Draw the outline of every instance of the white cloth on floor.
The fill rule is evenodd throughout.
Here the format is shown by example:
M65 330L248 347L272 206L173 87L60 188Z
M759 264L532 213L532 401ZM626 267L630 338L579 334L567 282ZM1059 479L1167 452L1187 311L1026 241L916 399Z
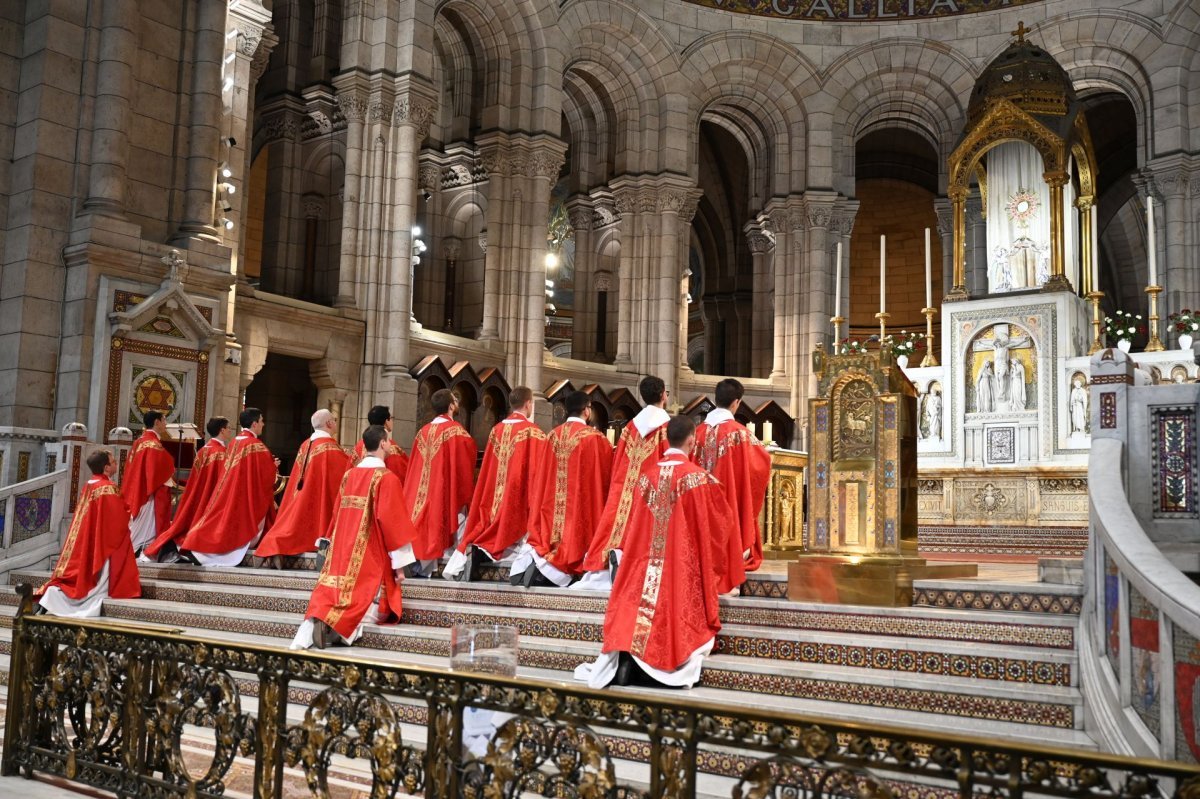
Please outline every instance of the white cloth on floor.
M104 600L108 598L109 580L109 563L106 560L95 586L85 597L79 600L70 599L57 585L47 588L39 603L49 614L62 617L81 618L92 618L100 616Z
M656 681L666 686L690 688L699 681L704 658L711 652L715 642L715 637L696 649L678 669L671 671L662 671L650 666L635 655L629 654L638 666ZM601 653L595 661L578 665L574 673L574 679L586 682L589 688L597 689L607 687L616 676L620 653L616 651Z
M532 563L542 575L557 586L565 587L571 584L572 576L558 569L541 556L531 545L525 542L517 552L512 563L510 571L510 578L515 575L523 574Z

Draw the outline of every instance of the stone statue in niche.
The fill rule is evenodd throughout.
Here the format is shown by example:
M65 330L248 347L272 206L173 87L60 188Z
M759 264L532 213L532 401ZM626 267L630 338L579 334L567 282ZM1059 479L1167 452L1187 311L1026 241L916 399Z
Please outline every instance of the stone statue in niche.
M983 366L977 381L976 390L976 412L983 413L990 413L996 410L995 393L996 380L992 361L986 361Z
M1071 435L1086 435L1089 417L1089 395L1082 376L1076 375L1073 380L1073 384L1069 396L1069 405L1071 424Z
M1027 401L1025 379L1025 368L1023 362L1018 358L1012 360L1010 368L1010 376L1008 392L1008 403L1010 411L1025 411Z
M942 425L941 392L931 386L924 403L924 408L928 433L927 438L931 440L942 440Z

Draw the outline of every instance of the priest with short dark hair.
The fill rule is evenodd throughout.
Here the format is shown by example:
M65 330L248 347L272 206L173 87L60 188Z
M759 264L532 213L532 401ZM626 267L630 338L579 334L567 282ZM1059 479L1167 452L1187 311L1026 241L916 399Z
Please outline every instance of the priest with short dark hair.
M207 510L213 494L224 473L228 446L234 435L227 417L218 416L209 419L206 425L209 441L196 453L190 472L171 525L143 550L146 556L168 562L178 559L178 544L188 533L193 525Z

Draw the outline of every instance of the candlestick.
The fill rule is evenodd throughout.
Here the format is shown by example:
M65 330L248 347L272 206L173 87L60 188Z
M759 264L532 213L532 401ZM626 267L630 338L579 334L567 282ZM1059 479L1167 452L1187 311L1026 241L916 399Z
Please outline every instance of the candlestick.
M1156 250L1156 243L1154 219L1153 198L1149 193L1146 198L1147 220L1147 244L1148 248L1149 286L1158 286Z
M1106 295L1093 287L1092 291L1086 294L1086 297L1090 302L1092 306L1092 325L1094 333L1094 339L1088 351L1088 356L1105 348L1101 335L1101 329L1102 323L1100 309L1100 300Z
M840 354L841 332L841 325L847 320L843 317L839 315L831 317L830 321L833 326L834 334L834 341L832 351L833 354Z
M926 355L921 362L921 367L939 366L938 361L934 354L933 343L934 338L933 331L933 317L937 312L935 308L927 307L922 309L922 314L925 315L927 322L927 328L925 336L926 342Z
M1090 266L1091 276L1091 284L1090 288L1091 292L1099 292L1099 268L1098 245L1098 218L1097 205L1094 201L1089 210L1091 218L1090 231L1091 249L1091 262Z
M925 260L926 308L932 307L931 261L931 232L929 227L925 227Z
M885 341L886 337L886 321L890 318L890 314L883 312L875 314L875 318L880 322L880 351L882 352L886 345Z
M763 423L763 440L766 445L770 446L774 443L773 434L773 426L772 422L768 421Z
M880 235L880 313L886 313L886 235Z
M1158 296L1163 290L1162 286L1154 285L1150 285L1145 290L1150 297L1149 328L1149 340L1145 348L1144 352L1152 352L1163 351L1165 348L1158 335L1158 324L1159 320L1158 309Z
M835 295L835 299L834 316L840 316L841 312L842 267L842 242L838 241L835 248L836 268Z

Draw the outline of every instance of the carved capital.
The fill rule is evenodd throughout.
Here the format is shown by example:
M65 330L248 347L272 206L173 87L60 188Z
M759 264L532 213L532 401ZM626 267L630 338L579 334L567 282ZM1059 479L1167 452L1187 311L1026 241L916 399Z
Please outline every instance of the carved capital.
M423 189L435 192L440 190L442 179L442 171L440 167L435 164L421 164L419 171L419 187Z
M832 209L824 205L808 205L805 210L805 220L809 228L818 228L827 229L830 225L832 217Z
M693 189L664 188L658 192L658 212L674 213L680 222L690 223L695 214L701 192Z
M750 251L754 254L761 254L769 252L774 245L773 241L769 236L764 233L758 232L752 232L747 235L747 241Z
M336 101L342 115L347 121L356 122L362 122L366 117L368 106L366 98L362 93L356 91L338 92Z
M446 236L441 243L442 251L448 261L457 261L460 255L462 242L458 237Z
M566 158L562 152L552 152L545 150L540 150L532 154L528 160L526 166L528 177L536 177L547 178L553 181L557 179Z
M613 277L612 273L606 270L602 270L596 272L593 278L593 286L596 291L605 292L612 291L613 283Z
M263 118L260 127L263 143L268 143L279 140L298 140L301 129L301 122L300 115L293 110L284 108L270 113Z
M417 140L422 140L426 137L434 116L434 107L432 102L409 95L398 100L392 108L391 125L396 126L411 125L417 127Z
M392 102L379 99L376 99L370 102L368 109L368 118L371 123L386 122L391 121L394 106Z
M572 228L578 231L584 231L593 229L594 225L594 213L592 209L588 204L582 203L568 203L567 213Z
M306 219L318 219L324 216L326 207L325 198L316 194L304 194L301 200L302 211Z

